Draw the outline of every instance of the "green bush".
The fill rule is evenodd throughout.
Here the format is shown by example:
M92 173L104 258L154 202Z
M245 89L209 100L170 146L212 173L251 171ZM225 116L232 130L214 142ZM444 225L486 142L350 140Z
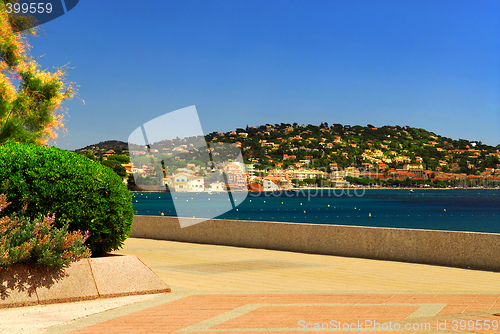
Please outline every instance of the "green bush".
M55 219L55 215L48 215L43 218L40 216L32 220L22 216L2 217L0 220L0 269L5 268L17 263L32 263L58 269L68 265L81 259L90 257L91 252L84 244L89 235L87 230L85 233L78 231L68 232L68 224L64 224L62 228L59 229L52 226ZM11 203L7 203L6 196L2 194L0 197L0 212Z
M4 192L12 203L6 210L6 214L21 212L24 204L28 204L25 215L33 219L39 215L55 214L58 218L54 223L56 227L62 228L62 221L69 221L69 231L89 231L90 235L87 244L95 256L113 250L119 249L130 233L134 212L132 206L131 198L126 186L118 176L110 169L81 155L52 147L46 147L28 144L8 143L0 147L0 180L9 180Z

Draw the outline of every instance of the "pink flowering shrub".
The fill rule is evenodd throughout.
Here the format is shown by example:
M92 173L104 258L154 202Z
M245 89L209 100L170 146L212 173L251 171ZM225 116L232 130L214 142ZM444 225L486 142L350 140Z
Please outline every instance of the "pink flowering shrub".
M32 220L21 215L9 217L7 216L0 218L0 269L5 268L17 263L32 263L46 266L52 268L61 268L81 259L90 257L91 253L90 249L84 244L89 236L89 231L83 233L79 231L68 232L68 224L64 224L62 228L56 228L52 225L55 219L55 214L43 216L40 216ZM10 204L4 194L0 194L0 212Z

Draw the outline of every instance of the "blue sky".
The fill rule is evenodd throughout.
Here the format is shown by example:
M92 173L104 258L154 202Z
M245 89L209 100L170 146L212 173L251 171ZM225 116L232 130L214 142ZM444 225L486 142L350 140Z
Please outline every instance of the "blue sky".
M491 145L500 144L500 2L496 0L445 1L435 0L368 0L206 1L180 0L114 1L82 0L71 12L44 25L42 35L31 39L33 56L45 55L38 60L44 68L72 63L67 79L80 85L79 95L86 103L74 98L63 105L68 108L66 127L69 132L57 142L57 146L71 150L102 141L114 139L126 141L131 132L143 123L169 112L196 104L204 132L227 131L240 127L280 123L318 124L322 122L356 125L406 125L424 128L448 137L478 140Z

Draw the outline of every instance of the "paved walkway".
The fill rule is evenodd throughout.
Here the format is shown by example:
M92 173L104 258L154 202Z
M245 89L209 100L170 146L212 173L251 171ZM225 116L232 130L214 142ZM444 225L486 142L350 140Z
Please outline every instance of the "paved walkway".
M496 332L500 331L500 273L414 264L298 253L130 238L120 253L136 255L172 288L170 293L51 328L44 333L173 333L204 333L213 332L236 333L263 333L276 331L333 330L350 327L350 333L363 332L389 332L398 329L405 332L426 333L446 331L455 333L463 331L477 333Z

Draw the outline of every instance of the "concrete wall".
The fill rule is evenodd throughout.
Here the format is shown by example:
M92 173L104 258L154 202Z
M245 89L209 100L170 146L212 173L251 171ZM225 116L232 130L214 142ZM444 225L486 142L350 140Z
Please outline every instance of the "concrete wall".
M211 244L301 252L407 262L500 271L500 234L488 234L484 233L439 231L328 225L225 220L209 220L181 229L176 217L135 216L131 236L134 237Z

